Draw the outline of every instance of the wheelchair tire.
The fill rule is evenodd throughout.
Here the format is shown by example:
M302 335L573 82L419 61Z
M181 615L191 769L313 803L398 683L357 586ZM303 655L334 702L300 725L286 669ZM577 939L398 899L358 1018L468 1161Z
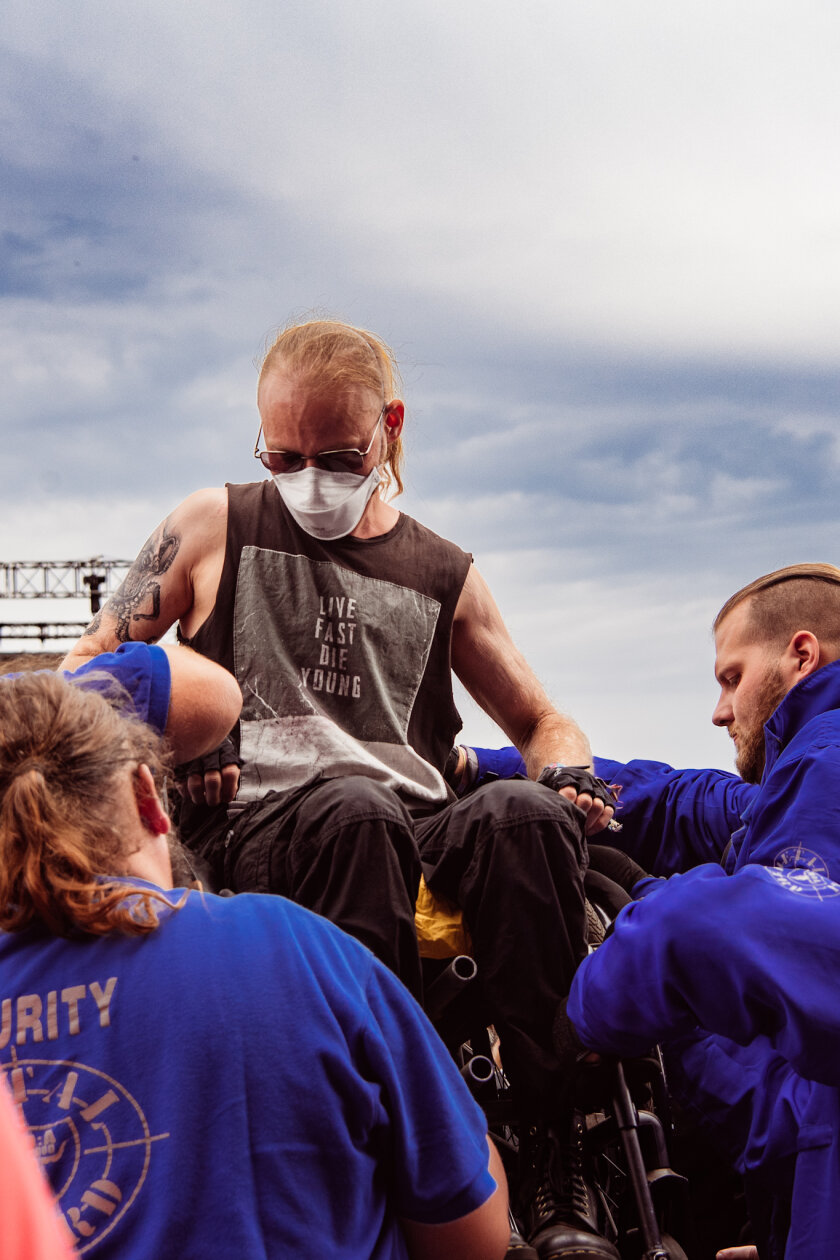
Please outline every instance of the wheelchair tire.
M671 1236L667 1234L662 1234L661 1239L663 1246L667 1252L669 1260L688 1260L688 1256L678 1242Z

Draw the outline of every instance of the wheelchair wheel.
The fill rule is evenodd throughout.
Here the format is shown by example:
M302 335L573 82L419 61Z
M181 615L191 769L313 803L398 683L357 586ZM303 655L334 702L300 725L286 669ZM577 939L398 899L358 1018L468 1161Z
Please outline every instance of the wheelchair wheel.
M670 1260L688 1260L687 1254L676 1240L668 1234L661 1234L661 1240Z

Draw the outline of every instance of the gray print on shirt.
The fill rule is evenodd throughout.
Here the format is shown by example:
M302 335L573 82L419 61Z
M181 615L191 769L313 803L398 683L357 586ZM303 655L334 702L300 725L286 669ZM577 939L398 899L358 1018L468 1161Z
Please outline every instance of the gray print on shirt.
M334 563L250 546L243 549L238 572L234 620L234 662L244 699L241 721L245 798L273 788L295 786L320 774L366 773L427 799L440 799L441 777L407 746L409 720L426 665L440 611L440 602L407 587L359 574Z

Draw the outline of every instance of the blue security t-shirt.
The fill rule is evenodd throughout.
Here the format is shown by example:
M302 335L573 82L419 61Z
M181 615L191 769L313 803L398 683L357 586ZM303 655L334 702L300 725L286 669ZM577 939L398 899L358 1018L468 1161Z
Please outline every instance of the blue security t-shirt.
M472 1211L488 1198L495 1186L487 1168L486 1123L431 1026L405 989L366 949L324 920L279 897L244 895L231 899L176 891L183 908L164 911L159 928L148 936L61 940L36 930L0 935L0 1063L26 1118L80 1254L135 1260L328 1256L335 1260L405 1260L407 1253L397 1217L442 1224Z

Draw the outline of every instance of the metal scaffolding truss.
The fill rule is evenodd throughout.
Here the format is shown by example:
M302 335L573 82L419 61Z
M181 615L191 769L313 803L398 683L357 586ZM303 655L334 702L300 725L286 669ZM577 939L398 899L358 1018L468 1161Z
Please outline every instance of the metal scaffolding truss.
M98 613L102 601L115 592L133 562L100 557L82 561L0 562L0 599L88 599L92 615ZM87 627L84 622L55 622L40 620L32 622L0 622L0 640L30 641L37 640L43 642L77 639Z
M41 623L18 623L0 622L0 644L3 640L20 641L40 641L41 643L57 641L75 640L83 634L87 624L83 622Z
M133 561L118 560L95 557L85 561L0 562L0 599L43 599L90 598L95 586L100 595L109 596L119 585Z

